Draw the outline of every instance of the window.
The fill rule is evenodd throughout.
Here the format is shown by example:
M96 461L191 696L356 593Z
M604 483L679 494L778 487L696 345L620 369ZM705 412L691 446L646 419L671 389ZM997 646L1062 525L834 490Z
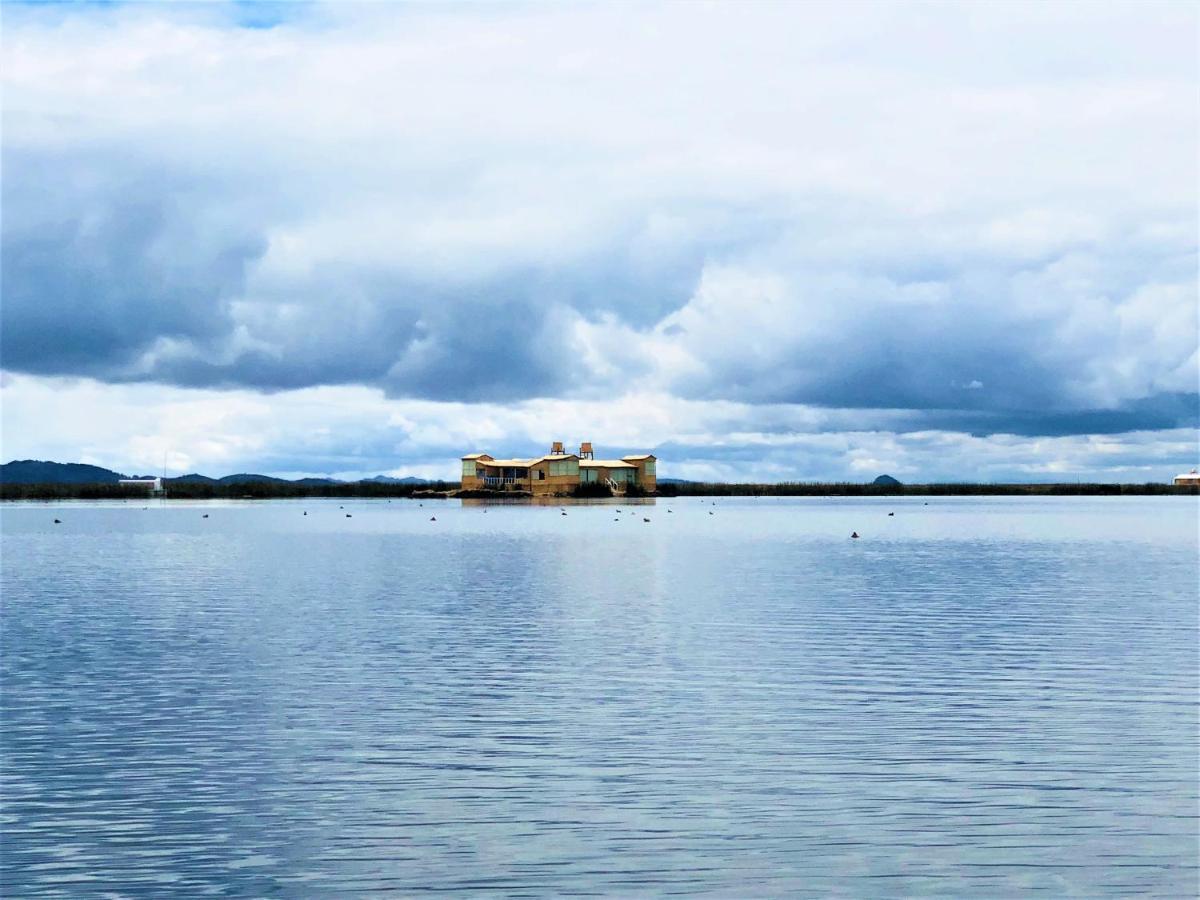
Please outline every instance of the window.
M654 478L656 477L656 465L655 460L646 460L644 470L647 477Z
M462 475L465 477L472 477L476 475L476 461L472 460L464 460L462 463Z
M578 460L574 459L568 459L566 460L555 460L549 462L549 474L552 476L578 476L579 472Z
M595 469L589 468L581 468L580 473L581 483L595 483L597 480L597 473Z

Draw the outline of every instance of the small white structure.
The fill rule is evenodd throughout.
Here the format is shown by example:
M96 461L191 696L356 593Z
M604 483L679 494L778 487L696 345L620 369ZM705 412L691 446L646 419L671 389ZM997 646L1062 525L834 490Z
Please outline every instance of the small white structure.
M1200 486L1200 475L1195 468L1188 473L1180 474L1174 477L1174 484L1177 486Z
M151 494L158 494L163 492L162 481L162 477L153 477L155 478L131 479L120 479L118 483L122 485L148 487Z

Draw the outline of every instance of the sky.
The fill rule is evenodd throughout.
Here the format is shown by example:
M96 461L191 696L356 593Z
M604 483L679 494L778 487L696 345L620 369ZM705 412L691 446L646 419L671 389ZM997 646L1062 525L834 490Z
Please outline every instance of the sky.
M661 476L705 480L868 480L884 472L906 481L1164 481L1200 462L1200 363L1198 359L1198 8L1194 3L690 3L4 4L0 242L0 456L93 463L126 472L457 476L461 454L536 456L554 440L594 442L599 456L654 451Z

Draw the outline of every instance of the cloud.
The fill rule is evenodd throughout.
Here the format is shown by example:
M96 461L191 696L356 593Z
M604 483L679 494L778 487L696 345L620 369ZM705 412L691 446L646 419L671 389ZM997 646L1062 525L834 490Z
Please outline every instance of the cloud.
M821 409L829 429L1066 437L1200 426L1196 268L1195 9L1171 3L1036 7L868 4L852 16L835 4L439 7L324 3L282 8L263 4L5 8L0 349L6 370L47 378L80 376L116 386L144 383L250 396L337 388L461 409L571 402L601 419L631 396L754 411L738 427L769 434Z
M171 475L197 471L214 476L248 470L285 476L328 475L350 478L384 473L455 479L461 454L482 449L498 455L529 455L553 439L595 442L599 453L616 455L651 449L661 457L661 476L734 481L863 481L885 472L909 481L1038 481L1048 477L1106 481L1163 481L1194 464L1195 431L1187 428L1030 438L1009 434L972 435L953 429L914 430L911 416L893 412L684 400L662 394L632 392L601 400L539 400L467 404L391 398L375 387L329 386L279 392L268 397L254 391L178 388L147 384L110 385L88 379L66 379L7 374L0 388L3 458L45 458L77 460L125 471L159 472L165 462Z

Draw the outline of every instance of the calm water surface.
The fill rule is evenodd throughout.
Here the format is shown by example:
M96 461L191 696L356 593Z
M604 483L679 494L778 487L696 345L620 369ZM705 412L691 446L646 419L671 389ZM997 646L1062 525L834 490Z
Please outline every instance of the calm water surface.
M2 894L338 896L359 893L835 895L1196 895L1198 890L1197 505L1194 498L727 499L558 507L369 501L11 505L2 507Z

